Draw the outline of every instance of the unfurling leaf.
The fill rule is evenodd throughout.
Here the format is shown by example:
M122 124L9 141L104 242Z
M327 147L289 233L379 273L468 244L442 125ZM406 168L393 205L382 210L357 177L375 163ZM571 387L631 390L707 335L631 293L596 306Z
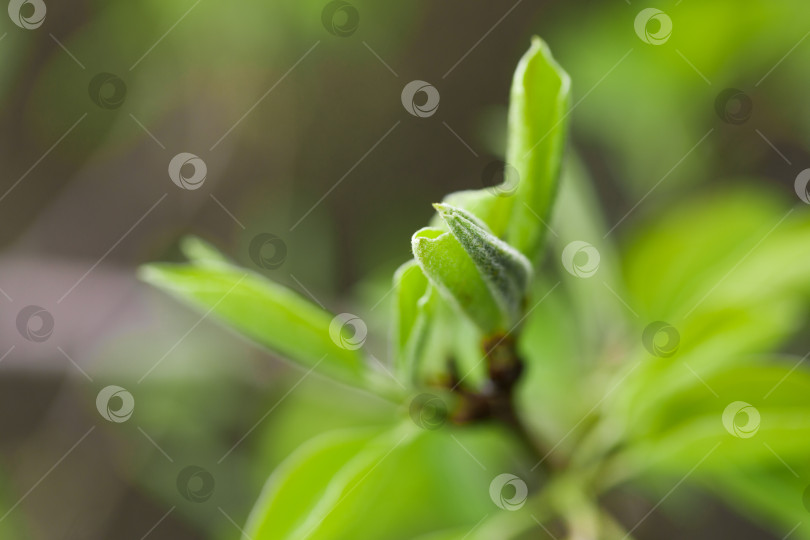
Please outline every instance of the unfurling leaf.
M531 46L520 61L514 76L511 90L507 150L507 162L516 169L519 177L517 191L514 196L500 198L498 204L509 207L509 219L504 238L512 245L534 262L541 248L545 229L538 218L548 219L557 188L560 166L566 135L566 121L570 91L570 79L567 73L555 62L547 45L539 38L534 38Z
M532 268L528 259L508 244L494 236L481 221L466 211L444 204L435 204L434 206L464 250L471 259L491 291L496 302L511 322L518 318L524 297L532 276Z
M507 322L503 313L473 261L456 238L450 233L434 228L423 228L415 233L412 238L412 247L414 255L426 277L449 302L457 306L479 326L486 332L493 332L504 329Z

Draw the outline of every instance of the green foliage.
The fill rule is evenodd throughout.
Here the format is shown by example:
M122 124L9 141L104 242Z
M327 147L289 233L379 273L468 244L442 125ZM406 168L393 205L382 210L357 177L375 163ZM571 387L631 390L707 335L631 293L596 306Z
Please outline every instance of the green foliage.
M330 327L333 317L294 292L249 271L222 264L211 265L209 258L187 265L151 265L143 269L141 276L144 280L171 293L220 318L253 340L309 368L315 369L346 382L364 385L363 356L357 351L339 346L330 336Z
M146 280L222 320L245 335L294 362L387 398L399 408L383 425L323 434L294 452L269 479L245 530L255 540L298 538L516 538L545 534L538 524L558 520L572 537L629 538L628 532L598 504L601 497L618 486L677 485L688 479L769 528L788 530L803 519L802 482L810 473L806 460L810 447L810 374L798 360L776 354L798 330L804 316L808 286L810 220L758 187L682 203L637 231L621 252L605 240L597 243L602 260L596 278L573 276L557 261L571 241L606 238L587 180L574 161L565 173L556 217L551 221L565 138L571 84L542 41L536 39L518 66L512 85L507 159L520 175L518 188L456 192L445 197L430 225L412 235L413 257L395 272L391 344L396 382L379 375L362 346L348 346L334 332L335 317L283 287L232 264L203 241L187 239L182 247L190 263L150 265L142 273ZM531 495L516 509L490 498L490 483L504 470L518 470ZM548 222L553 222L552 263L541 265ZM746 410L742 422L754 422L741 437L737 402ZM799 527L793 537L810 539L810 528Z

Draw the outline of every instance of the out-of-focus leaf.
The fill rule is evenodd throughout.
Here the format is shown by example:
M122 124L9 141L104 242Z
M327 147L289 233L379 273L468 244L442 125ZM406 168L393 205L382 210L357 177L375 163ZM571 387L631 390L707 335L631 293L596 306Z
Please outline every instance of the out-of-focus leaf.
M731 366L738 365L740 360L753 354L764 353L778 346L789 332L795 330L802 319L803 311L798 299L792 298L747 308L729 308L712 312L701 312L680 323L676 328L674 354L667 358L656 358L639 343L638 353L627 355L639 364L639 368L623 385L622 397L632 402L632 407L644 407L643 403L656 403L669 396L694 386L697 374L705 378L724 372ZM665 336L660 339L671 339Z
M492 511L479 520L474 527L449 528L435 531L418 537L416 540L479 540L502 539L524 539L553 540L553 536L549 534L548 527L544 524L554 518L549 488L529 497L522 508L515 510Z
M810 254L805 248L810 229L807 218L781 204L769 193L753 189L739 189L733 193L726 193L681 206L644 229L630 246L625 260L628 300L638 311L642 324L647 325L653 321L664 321L677 332L677 349L669 362L657 360L642 345L642 328L638 329L638 353L627 358L643 361L641 367L627 385L634 387L624 394L633 396L638 403L659 400L694 383L693 370L705 377L721 371L743 355L770 351L797 330L801 321L807 292L810 288Z
M297 539L334 540L351 537L385 540L405 540L442 527L463 527L470 530L492 506L487 489L491 475L472 460L449 434L442 431L423 431L409 423L376 435L368 431L326 435L308 443L284 463L269 480L249 519L246 533L255 540ZM456 438L484 463L494 466L496 455L504 451L493 429L458 431Z
M364 385L365 371L360 350L339 345L330 338L331 315L285 287L267 280L257 274L235 267L222 265L210 266L156 264L143 267L140 273L143 280L152 284L226 322L248 337L288 358L308 367L316 367L321 372L355 385Z
M630 298L623 289L620 271L620 258L612 242L604 240L607 229L597 195L597 190L584 165L574 153L568 153L551 221L537 222L539 227L550 229L549 242L553 256L552 262L558 270L562 283L570 296L569 302L579 321L579 334L584 344L591 345L586 356L594 363L600 362L607 342L622 339L627 330L628 316L632 317L634 306L625 304ZM599 261L591 276L584 278L573 275L563 260L563 254L572 242L587 242L599 255ZM575 268L581 254L577 253L571 264Z
M191 262L202 265L210 265L233 264L226 257L211 244L195 236L187 236L180 241L180 248L182 252Z
M756 189L737 189L734 193L725 192L683 205L659 218L641 231L627 249L624 263L625 275L632 301L643 316L675 319L692 316L702 310L710 311L732 306L747 307L764 300L781 300L781 295L807 289L810 284L807 271L810 266L810 256L804 248L810 229L810 222L775 199L771 193Z
M488 286L496 302L509 319L510 324L518 319L522 306L524 297L532 276L531 264L522 254L487 230L486 225L468 212L445 204L434 204L436 209L474 264Z
M637 402L622 426L618 421L611 426L615 430L624 429L628 442L626 453L629 462L639 467L650 466L687 471L704 458L703 470L717 470L730 466L757 466L780 459L801 465L810 451L810 417L807 413L810 402L810 372L797 366L797 361L765 363L749 361L708 376L696 374L690 387L656 401ZM740 406L732 407L733 403L749 404L756 411L753 418ZM753 428L747 434L733 426L744 427L751 418Z
M517 343L519 356L527 362L523 381L517 388L517 398L522 410L543 410L548 414L526 415L526 421L544 434L547 440L559 441L582 417L591 406L579 398L579 389L590 360L586 344L577 338L580 330L568 299L559 288L537 305L525 321ZM533 297L539 299L547 292L551 285L544 280L538 280Z
M441 300L438 291L429 283L423 296L418 300L416 316L412 330L402 352L399 364L399 370L402 377L415 383L421 379L429 372L434 373L443 370L441 363L447 349L447 343L446 328L443 321L438 320L436 313Z
M733 468L712 471L704 475L700 482L708 489L739 510L740 514L775 530L794 531L789 537L798 540L810 538L810 525L806 521L808 509L803 505L803 496L807 489L807 464L792 471L777 461L766 466ZM800 523L799 527L794 529Z
M268 480L262 493L249 517L246 530L248 536L257 540L294 538L293 533L303 527L309 516L314 516L318 505L325 506L322 501L334 504L348 484L357 481L357 477L364 472L368 462L374 460L374 455L369 452L351 468L350 464L374 437L375 433L369 430L354 430L323 435L307 443L277 468ZM341 470L346 470L343 476L345 485L338 486L331 483ZM325 507L318 516L323 518L323 512L329 509ZM310 528L318 524L310 522Z
M394 316L394 331L392 336L397 357L401 359L404 355L408 341L412 334L420 311L419 304L420 299L424 296L428 286L428 282L416 261L411 260L399 267L394 276L395 289Z
M519 63L513 79L510 100L507 152L507 162L517 170L520 179L515 196L500 198L497 204L508 209L508 222L505 239L534 262L540 250L545 232L543 227L538 226L537 215L547 221L556 192L562 154L565 142L570 86L570 78L553 58L547 45L541 39L534 37L530 48ZM492 228L498 235L500 228L496 224Z
M422 228L414 234L412 240L412 247L414 255L425 275L449 302L457 306L485 331L490 333L505 328L506 324L505 316L493 296L489 288L470 257L456 238L451 234L435 228Z

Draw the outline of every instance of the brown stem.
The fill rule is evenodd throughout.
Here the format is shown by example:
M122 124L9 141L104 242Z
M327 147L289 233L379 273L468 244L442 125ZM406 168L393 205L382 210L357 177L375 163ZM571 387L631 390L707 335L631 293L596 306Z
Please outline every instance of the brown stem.
M492 420L506 426L517 438L530 454L538 459L538 465L548 477L554 469L564 466L534 438L518 413L515 403L515 389L524 369L524 365L517 353L514 341L508 334L487 339L482 346L486 352L488 380L480 391L473 391L466 387L458 377L457 366L451 361L449 366L451 390L461 396L461 404L452 419L457 423L462 424Z

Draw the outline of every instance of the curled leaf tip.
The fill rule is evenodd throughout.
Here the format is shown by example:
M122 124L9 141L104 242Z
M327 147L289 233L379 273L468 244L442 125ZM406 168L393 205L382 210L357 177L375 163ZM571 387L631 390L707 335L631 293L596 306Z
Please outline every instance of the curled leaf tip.
M513 319L518 313L532 275L531 265L527 258L511 246L491 233L484 223L473 215L461 209L445 204L436 204L435 207L453 235L473 262L479 273L490 289L495 300L499 305L508 319Z

